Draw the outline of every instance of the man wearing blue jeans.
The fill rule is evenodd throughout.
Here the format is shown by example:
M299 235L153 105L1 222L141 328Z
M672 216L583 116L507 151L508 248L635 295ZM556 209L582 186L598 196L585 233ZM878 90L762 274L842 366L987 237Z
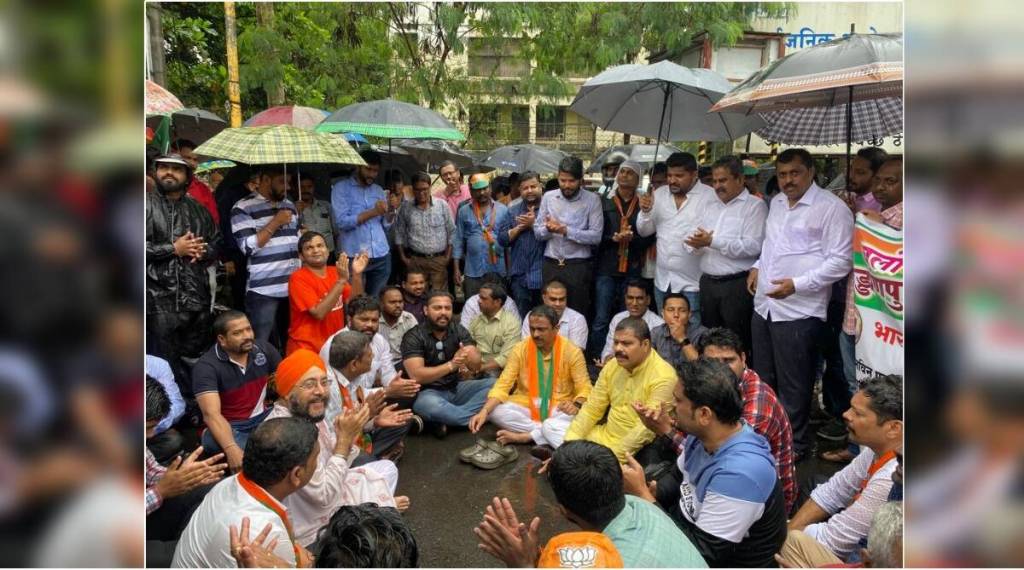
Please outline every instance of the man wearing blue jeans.
M331 200L333 216L338 236L338 251L348 254L350 259L363 252L369 256L370 262L363 274L364 292L371 297L376 297L387 283L391 270L391 255L386 233L396 219L396 214L400 201L400 195L388 195L374 181L379 173L381 161L379 154L371 150L365 150L359 154L367 164L357 167L352 177L338 181L332 188Z
M408 376L420 383L422 387L413 405L413 411L429 423L437 437L445 437L448 425L467 426L470 420L483 406L496 378L470 380L462 378L475 376L479 372L481 364L480 354L469 332L452 319L452 296L446 291L431 291L427 297L424 310L425 320L405 334L402 343L403 365Z
M228 311L216 317L214 324L215 344L201 356L192 371L193 393L202 412L206 429L202 436L202 444L206 452L213 453L223 450L231 472L237 472L241 469L244 447L249 435L269 414L270 409L265 406L266 390L269 377L276 369L281 359L277 350L269 344L257 342L247 315L238 311Z

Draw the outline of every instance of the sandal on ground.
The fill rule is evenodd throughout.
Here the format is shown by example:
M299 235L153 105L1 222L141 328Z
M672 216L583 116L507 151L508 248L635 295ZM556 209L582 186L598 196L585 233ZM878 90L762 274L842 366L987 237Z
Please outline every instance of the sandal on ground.
M504 446L496 442L485 442L485 448L471 457L471 463L475 466L487 470L491 470L506 464L514 462L518 459L518 452L514 447L508 446Z
M487 448L486 443L483 439L477 439L474 445L464 449L459 452L459 460L466 463L471 463L472 457Z
M844 448L840 449L820 452L818 455L819 459L830 462L846 464L851 462L856 457L848 450Z

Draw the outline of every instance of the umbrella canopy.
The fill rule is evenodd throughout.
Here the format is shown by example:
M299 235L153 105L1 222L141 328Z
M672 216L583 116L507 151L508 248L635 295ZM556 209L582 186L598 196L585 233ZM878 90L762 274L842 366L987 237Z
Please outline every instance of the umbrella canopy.
M214 170L232 168L238 165L230 160L211 160L199 164L195 171L195 175Z
M394 141L395 145L404 149L419 162L436 169L437 165L445 161L452 161L459 170L469 169L474 166L474 161L472 156L450 142L438 140L401 139Z
M334 112L315 128L319 132L350 132L385 138L439 139L461 141L465 138L452 123L435 111L419 106L390 99L351 104Z
M481 165L518 173L533 171L540 173L550 173L557 172L560 161L570 155L566 152L533 144L521 144L500 147L490 152L480 163Z
M651 65L632 64L616 66L608 69L584 83L570 106L571 110L604 129L663 140L708 141L731 141L765 125L761 119L740 114L709 114L708 109L733 87L723 76L709 69L690 69L668 61L662 61Z
M165 114L185 108L179 99L164 88L158 84L150 80L145 80L145 100L144 109L147 116L155 114Z
M189 108L175 111L170 113L171 121L171 133L172 139L182 138L190 140L197 144L201 144L227 127L228 123L214 113L199 108ZM146 124L155 130L159 128L163 116L157 115L146 118Z
M343 133L344 138L347 142L351 142L368 144L367 139L361 135L357 133Z
M289 125L308 130L312 130L328 116L329 112L311 107L297 106L275 106L260 112L248 119L242 126Z
M617 151L624 153L633 161L640 163L646 171L651 169L654 163L664 161L673 153L682 151L676 147L669 145L637 144L612 146L604 151L591 163L586 172L591 173L599 172L610 154ZM657 158L654 157L657 152Z
M425 170L424 165L406 150L397 146L378 145L372 144L368 146L381 155L381 168L382 172L390 169L399 169L407 180L415 173ZM380 179L383 181L383 174Z
M756 133L769 141L791 144L835 144L883 137L902 132L903 42L901 34L852 34L847 37L816 45L793 53L773 62L734 88L711 109L715 112L741 112L761 115L768 124Z
M366 164L355 150L341 137L333 135L312 132L286 125L272 126L229 128L222 131L196 149L196 154L250 164L307 163L334 163L360 165Z

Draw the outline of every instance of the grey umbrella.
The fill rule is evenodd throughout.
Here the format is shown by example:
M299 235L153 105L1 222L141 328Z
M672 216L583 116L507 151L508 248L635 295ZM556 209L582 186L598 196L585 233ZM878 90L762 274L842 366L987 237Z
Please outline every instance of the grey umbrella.
M557 172L560 161L570 155L563 151L532 144L521 144L500 147L492 151L479 163L483 166L519 173L533 171L543 174Z
M649 65L631 64L612 67L587 81L578 92L569 108L604 129L664 140L689 141L731 141L765 125L761 119L740 114L709 114L708 109L733 87L727 80L716 72L706 69L690 69L668 61L663 61Z
M448 141L435 140L400 139L393 141L394 145L403 149L418 161L428 166L428 171L435 172L439 164L445 161L452 161L461 172L472 168L474 164L473 157L459 147Z
M713 112L741 112L761 115L768 123L756 133L770 141L791 144L847 144L848 169L852 141L870 140L902 132L903 39L901 34L852 34L798 51L772 62L737 86L712 108Z
M199 145L203 143L228 127L228 122L213 113L199 108L188 108L171 113L171 139L185 138ZM146 125L156 130L159 126L162 116L156 115L147 118Z
M617 151L623 152L633 161L639 162L645 170L649 170L654 163L666 160L668 156L675 152L682 152L677 147L669 145L639 144L629 144L610 147L601 153L590 165L587 170L588 174L599 172L610 154Z
M405 138L454 140L461 141L465 138L452 123L435 111L416 105L390 99L351 104L334 112L315 128L319 132L348 132L390 139Z

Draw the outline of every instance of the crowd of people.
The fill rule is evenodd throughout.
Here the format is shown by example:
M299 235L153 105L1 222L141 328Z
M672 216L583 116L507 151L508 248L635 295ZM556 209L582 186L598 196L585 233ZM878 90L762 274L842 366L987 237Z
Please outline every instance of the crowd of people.
M400 461L412 435L467 429L480 438L458 458L486 470L517 461L517 445L529 445L564 514L582 530L553 537L542 549L538 520L520 521L508 499L495 498L475 532L484 550L513 567L578 566L581 560L645 567L891 565L901 560L903 393L899 375L856 380L857 309L849 292L855 214L902 228L902 160L873 147L858 152L845 189L823 190L812 155L800 148L778 154L772 193L757 187L757 169L734 155L719 158L703 174L692 154L675 153L649 170L623 156L606 162L601 192L583 188L583 161L568 156L550 181L531 171L500 178L477 173L466 178L453 163L442 163L438 177L381 170L381 156L369 149L360 153L366 164L332 180L329 201L317 197L316 182L279 165L258 166L212 190L195 176L194 143L178 140L172 153L151 156L146 203L147 393L146 505L151 556L177 567L270 566L416 566L418 543L400 514L416 505L397 493ZM847 465L827 480L798 482L795 467L815 451L815 435L839 445L818 455ZM829 416L820 431L811 427L816 412ZM487 422L497 429L494 441L482 437ZM815 410L819 383L823 410Z

